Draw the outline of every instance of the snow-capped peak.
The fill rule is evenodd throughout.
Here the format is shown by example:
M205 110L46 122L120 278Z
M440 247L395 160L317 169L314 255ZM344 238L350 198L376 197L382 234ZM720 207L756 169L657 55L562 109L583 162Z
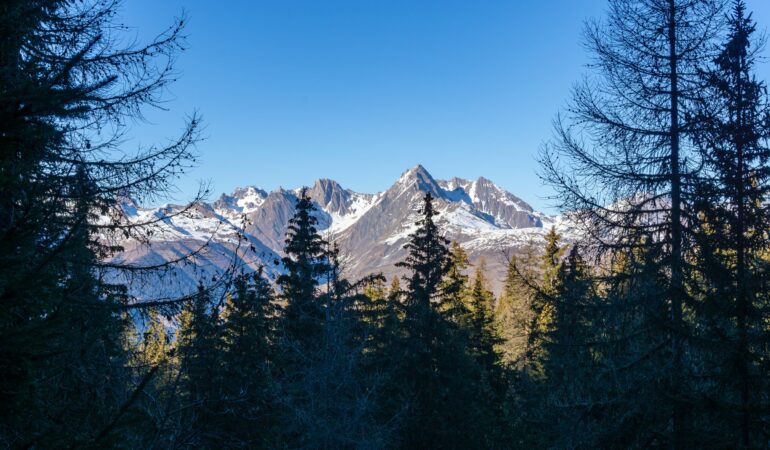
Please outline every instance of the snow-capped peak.
M241 214L253 212L261 206L269 193L255 186L247 186L240 188L236 188L230 195L222 194L218 200L213 205L216 210L231 210L226 212L232 212Z
M404 257L403 244L415 227L423 195L428 191L435 197L436 223L447 238L457 241L473 256L497 257L504 251L520 248L527 242L538 239L545 233L544 227L554 225L561 231L568 229L569 223L533 210L527 203L485 178L437 180L420 164L403 173L390 188L379 194L360 193L344 188L334 180L318 179L308 189L308 194L317 206L318 230L327 238L340 244L352 277L381 271L390 276L398 273L395 263ZM254 186L247 186L223 195L211 205L201 205L185 214L174 216L173 208L142 209L131 202L122 206L131 221L156 221L161 229L153 235L153 242L160 243L163 251L153 250L152 258L172 258L181 251L176 247L193 248L211 238L210 246L217 251L200 256L200 265L223 267L227 261L240 258L250 266L265 264L273 267L283 252L287 223L294 213L297 199L301 189L276 189L269 193ZM258 249L242 256L239 252L252 247ZM491 268L504 274L505 267ZM151 256L124 256L128 259ZM218 256L217 252L228 254L227 258Z

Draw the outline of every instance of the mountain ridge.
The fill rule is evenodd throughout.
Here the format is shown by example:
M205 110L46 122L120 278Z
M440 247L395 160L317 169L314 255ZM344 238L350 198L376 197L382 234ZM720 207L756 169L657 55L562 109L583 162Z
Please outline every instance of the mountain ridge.
M340 246L346 275L354 279L378 271L390 278L403 273L394 265L407 254L403 247L414 228L423 197L427 191L435 198L436 220L442 234L466 248L472 262L485 257L493 289L500 290L507 267L506 255L515 254L531 243L541 242L546 229L553 225L569 236L570 230L560 216L550 216L537 211L523 200L483 177L473 180L458 178L438 181L420 164L404 172L387 190L374 194L356 192L329 178L320 178L305 189L316 204L319 233ZM178 291L190 291L192 279L216 276L226 269L226 260L249 271L264 265L273 276L279 273L287 223L293 214L296 201L302 188L292 189L279 188L269 192L256 186L244 186L176 216L182 206L166 205L156 208L143 208L132 202L124 202L123 213L128 222L138 222L151 216L159 219L159 232L153 232L148 244L136 242L129 238L120 244L127 248L115 258L138 265L173 259L196 245L213 247L197 254L193 263L177 269L177 279L183 280ZM139 298L155 297L152 286L133 292Z

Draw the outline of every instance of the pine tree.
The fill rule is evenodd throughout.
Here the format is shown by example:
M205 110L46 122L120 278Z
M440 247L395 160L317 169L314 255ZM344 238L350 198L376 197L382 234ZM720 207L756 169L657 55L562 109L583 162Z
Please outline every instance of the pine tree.
M470 353L481 368L484 379L480 382L491 387L494 394L494 400L500 402L506 390L505 376L501 364L502 358L498 350L503 341L498 334L495 322L493 309L495 301L494 295L488 288L484 273L486 266L483 258L477 265L472 286L468 295L468 301L470 312L470 318L468 326L469 336L469 347Z
M686 447L694 434L689 431L689 382L696 378L687 373L690 335L685 319L689 303L687 284L693 275L687 263L692 254L692 225L698 221L693 215L693 182L700 167L701 158L694 146L699 126L695 118L700 101L705 96L700 75L711 54L714 40L720 32L720 17L726 0L610 0L607 22L590 22L586 28L586 44L591 52L596 76L589 78L576 89L567 116L556 120L557 142L545 148L542 159L545 179L557 189L560 206L575 212L573 218L581 223L597 253L602 255L633 250L634 236L641 232L653 238L647 245L660 246L666 254L659 262L670 275L667 284L668 292L660 301L659 309L667 311L667 323L659 323L661 332L668 335L669 346L660 349L671 361L648 375L662 389L660 408L668 409L669 419L649 426L674 447Z
M294 216L290 219L286 239L285 256L282 261L286 272L277 278L277 282L286 301L285 316L285 331L289 339L295 339L303 345L312 345L313 338L319 334L326 314L320 300L318 289L321 280L331 272L328 256L328 243L322 239L317 230L317 219L313 214L315 207L307 193L307 189L303 189L297 202Z
M275 418L275 354L276 334L275 323L279 319L272 288L264 276L261 267L252 274L242 274L236 278L233 291L229 296L222 315L222 327L221 356L223 387L222 399L225 407L222 422L222 433L233 447L265 447L277 436Z
M200 448L217 448L223 437L221 410L223 404L221 372L221 359L219 353L221 336L217 308L213 305L205 288L201 284L198 294L188 303L180 314L176 340L177 350L179 355L181 380L180 384L182 431L178 445L193 446Z
M470 314L467 303L469 277L465 273L470 265L467 254L461 246L456 242L452 242L450 252L450 262L443 282L441 286L441 290L445 299L442 313L456 323L464 326L466 322L470 319Z
M507 367L520 369L525 360L530 331L534 318L533 305L534 289L527 284L535 279L536 257L531 243L522 258L512 257L509 262L503 289L495 309L495 319L502 341L499 350Z
M712 67L704 76L709 95L699 116L703 129L698 142L705 159L705 169L697 184L699 197L695 207L700 214L696 240L698 251L695 260L700 275L692 288L699 294L695 304L698 351L702 355L700 375L705 382L696 387L702 403L708 405L700 416L699 434L705 444L747 449L768 444L760 431L770 426L766 416L757 412L770 406L768 399L760 394L770 387L764 374L768 367L760 362L768 359L768 323L770 300L767 277L769 266L762 256L770 246L770 211L767 207L770 173L770 103L765 84L757 79L754 73L760 39L754 37L756 26L743 1L736 0L728 17L726 37Z
M402 446L413 448L435 447L474 448L487 446L484 417L483 396L479 383L471 381L480 379L478 365L466 354L467 336L462 329L441 314L448 301L441 289L452 262L447 240L441 236L433 219L436 215L431 194L426 193L417 230L413 233L405 247L409 252L405 260L397 265L409 271L405 278L408 284L405 294L404 334L401 346L401 361L394 371L394 379L399 385L395 394L405 402L408 412L402 432Z

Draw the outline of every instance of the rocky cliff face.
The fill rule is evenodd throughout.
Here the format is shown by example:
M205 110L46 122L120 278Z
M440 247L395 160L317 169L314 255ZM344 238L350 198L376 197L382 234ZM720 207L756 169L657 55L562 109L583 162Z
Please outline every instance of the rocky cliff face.
M506 256L520 252L527 244L539 245L547 228L555 226L569 238L570 228L558 217L551 217L533 210L526 202L484 178L473 180L458 179L436 180L420 165L406 171L387 191L376 194L364 194L345 189L334 180L318 179L307 191L318 207L319 229L325 238L338 243L342 251L344 269L348 277L353 278L380 271L389 278L402 274L394 265L405 256L404 244L413 230L424 195L429 191L436 200L438 226L447 238L459 242L467 251L473 263L485 257L492 285L497 291L501 287L507 265ZM173 216L177 206L150 209L133 206L124 212L128 219L138 222L151 216L160 218L160 232L153 234L149 247L129 240L122 243L127 250L116 257L139 265L173 259L184 253L204 246L208 247L176 274L179 286L172 287L149 284L134 293L143 298L157 297L161 288L187 290L196 285L198 278L215 276L234 263L250 270L264 264L273 273L279 272L285 233L300 191L280 189L268 193L256 187L246 187L221 197L211 204L205 204L186 214Z

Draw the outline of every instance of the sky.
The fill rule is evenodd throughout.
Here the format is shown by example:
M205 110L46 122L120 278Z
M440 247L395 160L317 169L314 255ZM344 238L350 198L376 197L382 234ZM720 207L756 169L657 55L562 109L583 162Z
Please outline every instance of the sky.
M229 0L125 0L120 19L141 42L157 34L184 12L188 18L188 49L179 56L176 67L180 78L167 91L163 109L146 110L146 120L134 124L127 147L163 142L179 134L186 116L197 111L204 120L203 141L198 144L199 165L178 182L178 191L171 200L182 201L194 194L199 182L211 182L213 198L238 186L255 185L267 190L310 185L317 178L330 178L355 191L373 193L385 190L407 169L421 163L436 179L486 177L539 209L553 213L550 188L538 179L536 157L540 146L552 136L552 120L569 98L570 90L586 71L587 55L580 43L584 19L603 16L607 0L489 1L425 0ZM770 28L770 1L747 0L761 31ZM770 80L770 63L760 66L758 76Z

